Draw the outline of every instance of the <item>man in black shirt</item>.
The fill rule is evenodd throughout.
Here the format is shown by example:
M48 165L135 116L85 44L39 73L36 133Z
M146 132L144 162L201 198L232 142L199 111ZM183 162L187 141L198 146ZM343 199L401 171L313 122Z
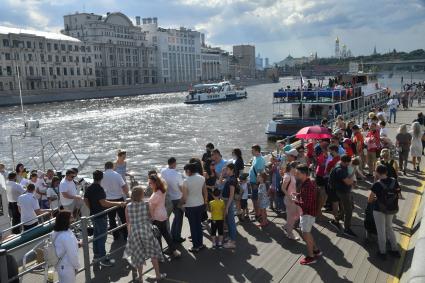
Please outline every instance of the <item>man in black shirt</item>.
M84 195L85 204L89 207L90 211L90 215L95 215L101 212L110 207L117 206L125 207L126 203L124 202L114 202L106 200L106 194L104 190L100 185L100 183L103 177L103 171L97 170L93 172L94 183L88 187ZM97 259L104 257L106 253L105 245L107 236L107 215L106 213L92 219L93 227L93 238L99 238L93 241L93 247L94 261L97 262ZM100 260L100 265L107 267L113 266L114 261L108 258Z
M206 146L206 151L203 155L202 158L202 162L204 163L209 159L211 158L211 153L214 149L214 145L212 143L208 143Z

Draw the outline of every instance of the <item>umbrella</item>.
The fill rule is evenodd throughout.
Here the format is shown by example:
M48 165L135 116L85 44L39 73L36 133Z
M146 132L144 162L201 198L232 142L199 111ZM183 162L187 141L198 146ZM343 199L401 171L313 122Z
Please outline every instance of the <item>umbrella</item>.
M328 128L323 127L319 126L307 126L309 127L305 127L298 131L295 137L301 139L318 139L331 138L331 135Z

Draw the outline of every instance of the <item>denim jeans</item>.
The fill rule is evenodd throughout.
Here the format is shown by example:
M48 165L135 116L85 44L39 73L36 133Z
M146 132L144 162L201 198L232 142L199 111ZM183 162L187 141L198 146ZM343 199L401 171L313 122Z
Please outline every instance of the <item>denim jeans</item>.
M187 219L188 218L192 240L193 246L194 248L198 248L202 246L203 244L203 237L201 219L203 213L205 209L205 205L199 205L201 206L191 207L186 207L185 210Z
M396 121L396 114L397 110L395 109L390 109L390 113L389 122L391 122L392 115L393 117L394 115L394 124Z
M111 230L117 227L118 227L116 220L116 216L117 214L121 221L121 224L126 224L125 209L126 208L120 207L107 213L108 214L109 224L109 229ZM127 239L128 232L127 227L122 227L122 228L113 232L114 239L120 236L120 232L124 234L124 239ZM121 198L117 199L111 199L108 201L120 202L124 201L124 198Z
M181 207L179 207L180 199L176 200L172 200L174 217L171 228L171 235L174 241L178 240L181 238L181 234L183 221L183 217L184 213Z
M229 237L232 241L236 241L236 228L235 215L235 211L234 202L232 201L229 207L226 217L226 221L228 228ZM226 204L227 206L227 200L225 200Z
M104 233L105 235L93 241L93 250L94 258L100 258L106 255L105 242L106 244L107 234L106 236L107 228L107 219L106 214L92 219L93 229L93 237L96 238Z

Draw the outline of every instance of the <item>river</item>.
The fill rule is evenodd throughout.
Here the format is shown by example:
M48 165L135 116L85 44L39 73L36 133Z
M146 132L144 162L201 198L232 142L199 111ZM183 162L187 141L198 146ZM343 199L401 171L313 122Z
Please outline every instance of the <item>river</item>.
M119 97L111 99L97 99L33 105L25 105L26 116L38 120L41 126L40 131L46 141L51 141L58 145L68 141L76 152L90 154L89 162L84 171L89 172L95 169L102 169L104 162L114 159L118 149L125 149L128 153L128 169L144 176L148 170L164 166L170 156L177 157L180 169L192 156L201 157L206 143L211 142L220 150L225 158L231 157L231 150L236 147L241 148L245 159L250 160L250 146L257 143L267 150L274 146L266 140L265 128L272 114L272 93L280 87L288 85L298 86L300 81L282 77L279 84L266 84L248 87L248 98L244 100L217 104L187 105L183 103L186 93L175 93L148 95L132 97ZM23 132L23 121L20 107L0 107L0 161L11 166L9 135ZM23 143L17 139L14 145L20 160L27 160L38 148L35 141ZM382 80L383 85L400 90L400 76L394 75L391 79L387 78ZM413 79L424 79L423 72L421 76ZM405 82L409 80L411 76L405 76Z

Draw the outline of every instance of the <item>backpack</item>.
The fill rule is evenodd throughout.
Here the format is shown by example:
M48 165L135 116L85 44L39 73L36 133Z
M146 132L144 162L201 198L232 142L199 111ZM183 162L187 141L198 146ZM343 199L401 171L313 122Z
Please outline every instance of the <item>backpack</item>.
M55 235L57 236L53 238L53 234L51 234L43 243L41 247L36 250L40 251L47 266L56 266L62 259L65 255L65 254L60 257L59 258L56 252L55 242L57 237L58 237L58 234Z
M387 176L392 178L397 179L397 173L393 165L394 164L394 160L390 160L390 162L387 162L381 161L381 164L385 165L387 168Z
M379 182L379 183L383 190L382 193L382 198L380 201L378 198L377 202L380 212L384 213L385 214L392 214L397 213L399 209L398 204L398 200L399 196L398 192L394 188L396 181L394 178L391 178L391 182L389 186L387 186L384 182L380 181Z

